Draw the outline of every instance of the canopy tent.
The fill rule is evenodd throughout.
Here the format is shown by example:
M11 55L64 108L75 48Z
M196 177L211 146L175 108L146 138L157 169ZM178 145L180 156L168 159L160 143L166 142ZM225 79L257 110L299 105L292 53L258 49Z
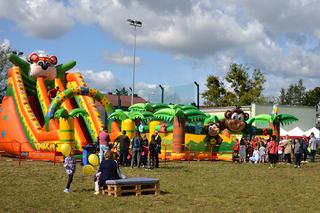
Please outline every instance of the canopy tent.
M295 128L287 132L288 135L291 136L303 136L305 134L299 127L295 127Z
M310 129L303 133L305 134L303 135L310 136L311 133L313 132L316 138L319 138L320 136L320 131L315 127L314 127Z
M280 136L285 136L289 133L287 131L280 127Z

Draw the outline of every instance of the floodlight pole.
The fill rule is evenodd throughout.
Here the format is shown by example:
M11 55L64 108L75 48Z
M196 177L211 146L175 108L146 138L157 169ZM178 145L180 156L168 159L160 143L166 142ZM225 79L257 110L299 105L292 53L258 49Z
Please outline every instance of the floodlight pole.
M196 85L197 89L197 106L199 109L199 102L200 98L199 93L199 85L195 80L194 83Z
M163 105L164 101L164 87L161 85L159 85L159 86L161 90L161 102Z
M132 81L132 90L131 101L131 105L135 104L134 103L134 98L135 82L135 63L136 47L136 28L138 27L142 27L142 22L137 20L127 19L127 20L130 24L130 25L134 27L134 47L133 60L133 64Z

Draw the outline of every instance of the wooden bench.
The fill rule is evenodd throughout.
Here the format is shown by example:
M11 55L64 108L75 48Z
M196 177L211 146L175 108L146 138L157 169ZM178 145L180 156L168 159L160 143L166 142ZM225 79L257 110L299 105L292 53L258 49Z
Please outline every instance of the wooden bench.
M107 194L107 195L116 197L120 196L129 195L133 195L138 196L146 194L150 194L159 195L160 193L160 180L155 178L149 178L141 177L139 178L133 178L114 180L107 180L104 188L102 191L103 194Z

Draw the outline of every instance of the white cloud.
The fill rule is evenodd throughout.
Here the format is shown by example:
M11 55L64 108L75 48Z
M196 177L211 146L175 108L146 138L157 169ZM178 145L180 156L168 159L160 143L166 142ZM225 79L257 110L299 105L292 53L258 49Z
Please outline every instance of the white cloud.
M98 0L94 1L82 0L57 1L53 0L28 0L24 1L14 0L10 1L0 0L0 17L6 18L13 21L27 34L43 38L52 38L60 36L71 29L76 22L89 25L96 25L121 43L131 47L134 37L134 30L125 20L129 18L141 20L143 24L142 28L137 28L137 48L145 47L154 50L159 50L173 55L181 60L197 60L197 64L210 61L214 73L222 77L228 69L231 62L239 62L254 68L260 68L268 78L274 80L276 76L280 78L293 80L304 78L306 83L311 84L319 79L318 71L320 67L320 56L318 51L319 46L320 30L319 26L320 14L318 10L320 6L320 1L312 0L294 0L280 1L276 0L244 1L233 0L225 1L193 0L154 0L144 1L134 0L130 1L120 0ZM132 64L132 55L120 51L119 53L105 52L104 57L109 63L124 64ZM273 88L278 88L282 82L278 82ZM137 57L137 63L141 63L141 59ZM269 89L275 81L271 81Z
M66 32L72 29L73 25L73 21L68 12L68 8L60 1L48 0L25 0L27 1L13 0L8 1L6 0L0 0L0 17L6 18L11 20L15 22L25 33L29 35L48 39L57 37L61 36Z
M133 63L133 56L125 55L123 52L123 51L116 53L111 53L107 51L105 51L103 55L105 60L110 63L124 65L132 65ZM136 65L137 65L141 63L141 58L137 56L136 55L135 60Z
M91 70L84 70L82 71L75 71L81 73L89 87L92 87L99 90L103 92L108 92L112 91L116 89L121 89L123 86L119 79L115 76L113 74L111 71L105 71L95 72Z
M0 51L3 52L1 51L6 52L10 47L10 41L8 39L4 39L1 43L0 41Z

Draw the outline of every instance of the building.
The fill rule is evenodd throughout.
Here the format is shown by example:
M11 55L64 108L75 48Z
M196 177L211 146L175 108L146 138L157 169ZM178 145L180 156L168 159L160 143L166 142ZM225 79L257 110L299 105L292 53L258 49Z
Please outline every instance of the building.
M278 108L279 109L278 113L289 114L294 116L298 118L300 120L289 125L281 126L284 130L288 131L298 126L301 130L306 131L316 126L317 122L320 122L317 118L317 112L315 107L305 106L295 106L283 105L279 105ZM272 112L273 106L272 104L254 104L254 103L248 106L243 106L241 107L244 112L248 113L251 118L260 114L268 114ZM217 107L215 108L201 108L202 111L206 113L218 115L224 115L224 111L230 110L235 107ZM257 127L261 127L263 126L259 126Z

